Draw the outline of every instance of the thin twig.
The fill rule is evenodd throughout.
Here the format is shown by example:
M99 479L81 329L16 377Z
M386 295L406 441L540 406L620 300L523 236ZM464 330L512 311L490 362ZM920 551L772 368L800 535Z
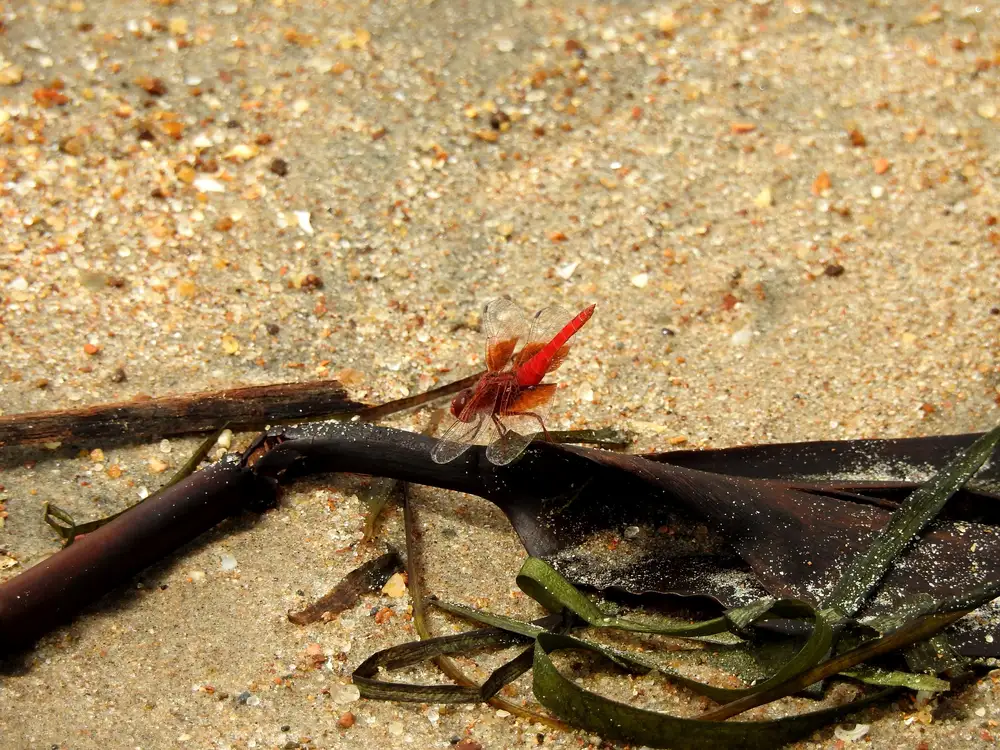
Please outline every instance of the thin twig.
M84 607L131 578L140 571L228 517L249 506L263 507L275 501L275 487L265 479L260 477L238 460L230 457L194 474L126 512L22 573L0 585L0 655L27 646L51 628L69 619Z
M475 374L424 392L379 405L366 407L355 413L358 418L367 421L374 421L396 413L420 406L434 400L448 396L475 385L485 373L480 372Z
M425 599L419 579L418 553L416 547L416 533L412 505L409 499L408 484L401 481L404 513L404 531L406 539L406 566L408 582L412 603L413 623L421 640L426 640L432 637L426 619ZM538 713L495 696L487 702L492 706L533 722L538 722L559 730L570 731L571 727L553 717ZM444 675L458 684L469 687L478 687L477 683L467 676L453 659L445 656L436 656L433 661Z
M90 533L113 520L135 506L131 506L108 516L88 522L77 523L68 512L51 503L45 503L43 515L45 522L57 532L63 540L64 546L69 546L79 536ZM170 479L153 494L136 504L153 500L166 490L194 473L218 440L224 428L217 431L203 441L180 469L172 475Z

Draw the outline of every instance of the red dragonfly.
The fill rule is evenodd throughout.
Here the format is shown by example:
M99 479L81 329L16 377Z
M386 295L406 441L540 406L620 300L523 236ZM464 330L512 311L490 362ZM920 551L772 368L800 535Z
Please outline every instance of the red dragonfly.
M542 412L555 394L556 384L541 382L547 374L556 370L569 353L568 341L592 316L596 306L592 304L571 319L560 308L547 307L535 315L530 327L522 311L506 296L491 302L486 306L483 319L487 337L486 357L487 371L475 386L459 393L452 402L450 410L455 420L432 451L432 459L439 464L451 462L475 443L487 443L486 456L495 465L506 465L513 461L525 450L538 426L547 437Z

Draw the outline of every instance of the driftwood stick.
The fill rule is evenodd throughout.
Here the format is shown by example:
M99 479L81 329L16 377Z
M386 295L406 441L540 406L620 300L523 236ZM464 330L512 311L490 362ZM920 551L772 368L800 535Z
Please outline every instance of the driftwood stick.
M139 503L95 531L80 537L71 545L0 585L0 655L29 646L53 627L69 619L82 608L128 580L146 567L245 507L265 507L275 500L274 484L260 478L233 456L190 476L143 503Z
M358 411L365 406L350 399L338 380L242 387L217 391L98 405L76 409L18 414L0 417L0 446L34 443L79 440L135 439L212 431L226 424L233 428L250 427L255 425L285 423L319 415Z
M254 386L98 405L74 409L0 416L0 446L78 440L137 440L152 437L208 432L227 426L233 429L261 429L267 425L289 424L326 419L339 414L350 414L366 421L374 421L399 412L417 407L475 385L482 372L434 389L379 405L370 406L351 400L339 382L334 380Z

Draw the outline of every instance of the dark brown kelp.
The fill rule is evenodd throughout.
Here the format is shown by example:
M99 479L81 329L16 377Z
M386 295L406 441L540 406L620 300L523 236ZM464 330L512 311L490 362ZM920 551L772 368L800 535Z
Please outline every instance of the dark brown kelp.
M396 551L390 551L353 570L331 591L302 610L288 614L288 620L300 626L332 617L354 606L363 594L380 590L394 573L403 569L403 563Z
M275 429L253 454L261 456L252 469L232 458L156 496L0 588L0 632L9 644L22 644L240 506L238 495L269 501L274 484L307 473L337 471L361 472L476 494L496 503L507 515L529 552L551 560L529 559L517 580L523 591L554 613L555 619L531 625L450 606L448 610L484 622L496 629L400 646L374 655L360 666L355 676L365 696L398 700L483 701L531 666L535 696L561 719L611 738L657 746L713 747L739 736L744 747L769 747L802 735L886 695L883 691L842 706L775 721L736 725L715 722L773 697L787 695L836 674L879 683L942 689L943 681L866 663L871 657L900 657L900 651L936 634L944 648L975 655L1000 655L980 624L942 631L1000 591L1000 536L981 506L995 500L996 462L985 469L947 516L939 515L948 500L994 452L1000 431L978 436L937 439L869 443L867 456L892 454L899 474L887 482L855 479L865 467L850 456L854 444L822 444L821 452L837 458L810 462L807 446L780 446L805 457L802 471L769 462L775 456L759 450L742 477L734 466L735 454L641 457L535 442L515 464L497 468L476 448L444 466L431 461L432 438L353 422ZM571 632L582 625L687 636L726 632L748 639L763 622L808 635L768 677L747 688L713 687L661 669L671 680L728 705L693 721L626 706L587 691L561 675L548 654L564 649L592 651L633 672L647 673L650 666L628 655L576 638ZM601 589L710 595L727 608L722 617L692 625L648 626L606 614L575 589L566 578ZM395 685L377 678L379 668L393 669L476 646L532 643L481 686ZM938 473L920 488L909 477L918 471ZM731 467L727 474L679 465L685 463ZM371 588L372 578L363 570L350 580ZM858 612L882 617L861 624L852 616ZM733 572L743 574L743 591L731 586Z
M891 510L852 497L850 481L828 480L839 491L826 493L824 483L814 483L810 490L783 480L756 479L710 473L628 455L535 442L517 463L501 469L489 463L481 450L473 449L454 462L438 466L429 459L433 439L364 424L295 427L282 433L286 440L259 462L258 469L267 474L332 471L367 472L479 495L497 504L509 518L529 553L552 560L556 567L578 583L636 593L652 592L711 595L725 606L737 606L765 593L817 603L831 591L845 563L867 548L889 521ZM886 575L880 595L867 612L888 612L909 596L921 594L937 597L1000 578L1000 536L994 526L943 519L932 524ZM981 655L1000 651L979 635L960 644L967 653ZM616 551L598 555L581 544L598 537L612 541ZM678 532L697 528L699 524L708 529L703 544L691 544ZM742 590L731 588L732 576L719 577L723 573L744 573ZM942 450L936 463L939 468L951 454ZM931 448L922 452L930 456L937 438L926 438ZM970 444L976 437L959 439Z
M274 502L274 484L257 476L238 456L229 456L218 463L194 474L123 513L93 532L77 538L75 543L0 585L0 654L11 652L27 646L53 627L66 621L81 609L128 580L143 569L228 517L247 507L265 508Z

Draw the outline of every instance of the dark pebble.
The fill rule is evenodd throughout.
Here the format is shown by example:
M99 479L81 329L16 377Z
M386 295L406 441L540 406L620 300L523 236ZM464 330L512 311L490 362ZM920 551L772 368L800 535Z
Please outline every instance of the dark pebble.
M841 265L837 264L831 264L826 266L824 270L824 274L829 277L837 277L841 276L845 272L845 268Z
M269 163L269 168L271 172L279 176L283 176L287 175L289 169L288 164L284 159L279 158L275 158Z
M280 331L280 326L275 323L267 323L265 326L267 333L272 336L276 336Z
M320 277L314 274L308 274L302 282L302 289L307 290L320 289L324 289L324 283Z
M495 130L500 130L503 126L505 124L510 122L510 117L504 111L499 111L492 114L489 121L491 128Z

